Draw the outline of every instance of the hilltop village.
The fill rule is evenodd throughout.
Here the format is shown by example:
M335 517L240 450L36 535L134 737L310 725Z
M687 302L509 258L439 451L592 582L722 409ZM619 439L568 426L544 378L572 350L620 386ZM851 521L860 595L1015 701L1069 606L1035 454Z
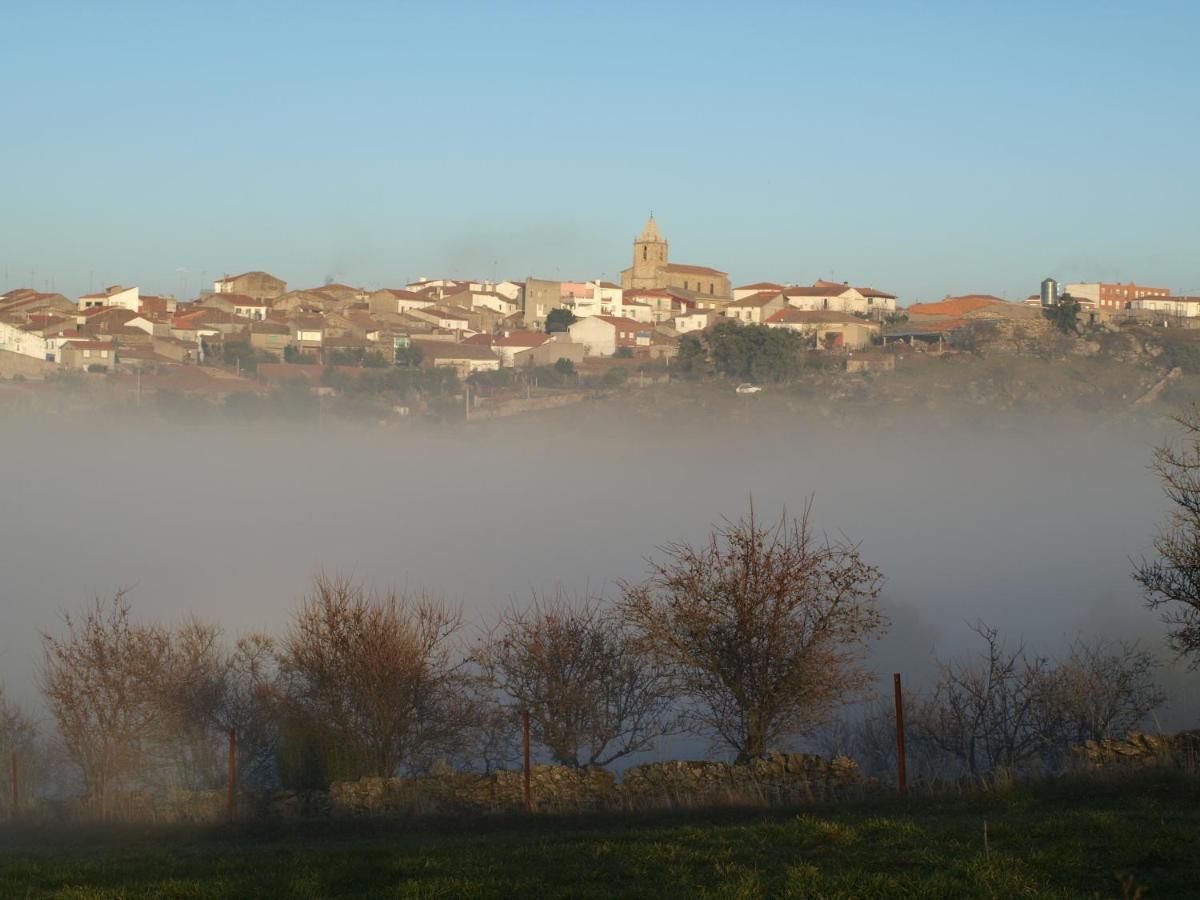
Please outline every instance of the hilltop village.
M118 392L204 398L253 412L257 401L286 389L294 396L388 395L387 416L444 410L527 409L549 393L620 387L630 379L713 374L730 378L745 392L788 379L805 366L838 367L849 373L889 373L901 358L989 351L1034 355L1093 355L1119 344L1136 356L1160 335L1185 335L1200 322L1200 297L1173 295L1169 288L1096 282L1064 284L1046 278L1038 292L1017 303L984 293L903 304L894 294L874 286L819 280L809 286L762 281L735 286L720 268L672 261L669 245L652 214L632 245L632 259L617 283L601 280L562 281L531 277L521 280L421 279L398 287L369 290L335 282L295 291L283 279L259 270L223 277L193 300L144 294L135 286L114 285L72 300L61 294L19 287L0 295L0 399L99 379ZM1169 362L1181 357L1168 340L1147 353Z

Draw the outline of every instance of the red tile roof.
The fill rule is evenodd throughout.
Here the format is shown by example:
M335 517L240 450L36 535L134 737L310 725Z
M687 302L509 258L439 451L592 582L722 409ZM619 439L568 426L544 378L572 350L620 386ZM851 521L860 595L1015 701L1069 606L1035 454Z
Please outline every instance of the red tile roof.
M762 307L771 303L776 300L782 300L780 292L774 291L763 291L748 296L733 302L729 306L734 308L747 307Z
M664 271L688 274L696 274L718 276L725 277L727 273L709 267L697 266L675 263L670 263L663 267Z
M855 289L865 297L883 299L896 299L896 296L873 288L865 287L859 287Z
M538 347L550 340L550 336L542 332L528 331L515 331L493 339L493 346L512 347Z
M905 311L911 315L958 317L968 313L989 306L997 304L1008 305L1006 301L1001 298L990 295L966 295L958 297L948 297L941 302L912 304Z

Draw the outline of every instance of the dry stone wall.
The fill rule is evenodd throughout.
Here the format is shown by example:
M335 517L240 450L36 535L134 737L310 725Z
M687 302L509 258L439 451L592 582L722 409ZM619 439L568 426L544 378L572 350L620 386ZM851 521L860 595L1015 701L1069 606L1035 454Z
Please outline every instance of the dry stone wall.
M1195 772L1200 762L1200 731L1187 731L1174 735L1150 735L1138 732L1131 732L1124 738L1115 738L1098 741L1090 740L1073 748L1076 757L1088 768L1101 769L1160 766L1172 766Z
M788 805L856 797L872 786L852 759L778 753L741 765L707 761L675 761L645 764L628 769L620 781L609 771L598 768L574 769L560 766L536 765L531 768L531 792L534 811L545 813L583 813L607 810L686 808L726 805ZM332 784L328 791L280 791L237 796L238 819L360 818L521 812L523 808L524 780L522 771L501 771L485 774L457 772L445 767L414 778L368 778ZM146 795L128 796L114 812L116 818L143 821L203 823L223 821L227 813L225 791L176 792L157 798Z

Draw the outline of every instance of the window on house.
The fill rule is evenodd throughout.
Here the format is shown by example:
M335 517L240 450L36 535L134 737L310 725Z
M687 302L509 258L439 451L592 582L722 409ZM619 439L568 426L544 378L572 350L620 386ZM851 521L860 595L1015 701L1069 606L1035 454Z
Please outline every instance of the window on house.
M648 258L648 247L644 246L643 247L643 260L647 260Z
M714 284L710 282L709 289L709 291L710 295L714 294Z

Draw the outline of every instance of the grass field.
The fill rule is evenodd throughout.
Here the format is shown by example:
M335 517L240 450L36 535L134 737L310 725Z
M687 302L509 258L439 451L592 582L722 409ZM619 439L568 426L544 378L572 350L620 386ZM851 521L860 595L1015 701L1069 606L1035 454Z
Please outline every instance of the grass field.
M1158 773L1115 780L1079 777L1050 784L964 796L911 798L789 810L729 810L593 817L463 820L360 825L327 823L207 829L6 830L0 838L0 896L11 897L598 897L1133 897L1133 882L1149 897L1200 896L1200 780Z

